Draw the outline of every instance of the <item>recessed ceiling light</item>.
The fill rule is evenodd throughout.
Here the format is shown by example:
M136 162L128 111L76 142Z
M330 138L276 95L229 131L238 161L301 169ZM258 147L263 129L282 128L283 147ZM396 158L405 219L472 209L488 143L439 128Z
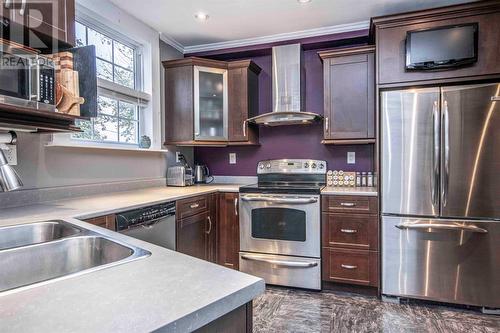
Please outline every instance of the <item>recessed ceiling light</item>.
M208 20L209 16L208 14L201 12L199 12L194 15L194 16L197 20L201 21L205 21Z
M306 4L311 2L313 0L296 0L301 4Z

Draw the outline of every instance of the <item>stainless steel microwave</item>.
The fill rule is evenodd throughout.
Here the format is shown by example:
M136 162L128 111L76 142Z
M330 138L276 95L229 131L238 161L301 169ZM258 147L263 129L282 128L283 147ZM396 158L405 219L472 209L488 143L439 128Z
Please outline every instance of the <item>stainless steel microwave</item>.
M28 48L23 47L11 42L0 40L0 103L16 107L22 107L47 111L56 111L55 104L55 66L52 60L37 53Z

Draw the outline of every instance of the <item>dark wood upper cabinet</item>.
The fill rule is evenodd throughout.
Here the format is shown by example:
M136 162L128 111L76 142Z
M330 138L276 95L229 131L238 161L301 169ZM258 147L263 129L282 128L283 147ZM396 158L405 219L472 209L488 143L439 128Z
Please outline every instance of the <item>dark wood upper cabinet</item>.
M217 263L224 266L238 270L239 266L239 249L240 245L239 238L239 220L238 203L239 193L219 193L219 211L217 225L217 247L218 251L217 256Z
M400 14L373 18L371 30L372 37L377 47L377 75L379 87L403 86L421 84L439 84L451 82L458 82L468 80L491 79L498 78L500 74L500 1L479 1L464 4ZM443 27L471 23L478 23L478 58L477 62L469 66L439 70L409 71L405 70L406 58L406 51L405 44L407 32L417 30Z
M258 133L256 128L243 128L244 121L258 112L258 81L257 77L261 69L251 61L226 62L194 57L162 62L165 69L165 136L167 145L190 146L217 146L240 145L253 145L258 144Z
M234 142L249 142L258 144L258 127L249 125L245 120L258 115L258 100L259 96L258 87L258 76L261 70L255 63L249 60L228 62L228 85L229 113L229 141Z
M375 114L375 87L374 46L361 46L320 52L319 55L323 61L324 71L324 144L359 143L370 143L375 141L375 128L374 124Z
M40 50L44 53L54 53L75 45L75 0L47 0L43 1L27 0L13 0L9 2L4 0L0 2L1 9L0 14L11 22L13 29L23 29L24 33L19 34L19 31L6 39L11 39L23 36L21 40L15 40L15 41Z

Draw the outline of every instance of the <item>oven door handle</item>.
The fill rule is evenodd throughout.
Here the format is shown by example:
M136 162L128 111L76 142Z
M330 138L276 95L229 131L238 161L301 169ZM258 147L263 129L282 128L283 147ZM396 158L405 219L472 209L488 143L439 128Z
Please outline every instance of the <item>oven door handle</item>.
M318 262L298 262L282 260L270 259L264 259L260 257L248 255L242 255L241 258L247 260L267 263L285 267L300 268L308 268L318 266Z
M279 204L309 204L318 202L318 199L314 198L306 198L302 199L298 198L297 199L291 198L277 198L257 197L242 197L241 199L242 201L251 202L251 201L256 202L267 202Z

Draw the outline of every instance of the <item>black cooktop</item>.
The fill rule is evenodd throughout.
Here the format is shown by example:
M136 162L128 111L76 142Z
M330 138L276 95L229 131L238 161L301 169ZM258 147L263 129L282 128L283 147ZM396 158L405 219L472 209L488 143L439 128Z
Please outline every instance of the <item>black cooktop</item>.
M282 183L277 182L273 183L261 183L243 186L239 188L240 193L266 193L289 194L320 194L322 189L325 185L321 183Z

